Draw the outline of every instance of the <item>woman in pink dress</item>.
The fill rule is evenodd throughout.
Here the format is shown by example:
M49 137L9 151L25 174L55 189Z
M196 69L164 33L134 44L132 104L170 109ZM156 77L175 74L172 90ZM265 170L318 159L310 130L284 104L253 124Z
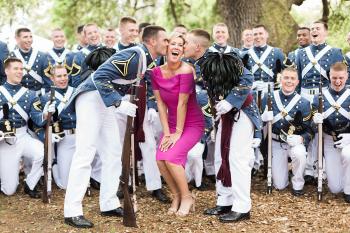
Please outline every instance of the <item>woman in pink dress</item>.
M160 171L168 186L173 196L173 200L168 212L170 214L176 213L177 215L184 216L188 214L192 207L194 211L194 198L189 191L184 168L186 161L188 152L200 139L204 132L204 119L200 108L197 103L196 98L194 78L194 71L191 66L181 61L185 42L183 37L179 34L174 34L170 39L167 51L167 63L159 67L154 68L152 72L152 88L157 101L158 109L163 130L163 135L156 154L157 163Z

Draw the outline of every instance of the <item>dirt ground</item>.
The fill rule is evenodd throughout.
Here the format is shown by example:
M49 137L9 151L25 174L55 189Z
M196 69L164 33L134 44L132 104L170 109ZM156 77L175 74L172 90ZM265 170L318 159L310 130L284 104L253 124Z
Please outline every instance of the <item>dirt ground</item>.
M203 191L194 190L197 195L195 212L186 217L180 217L165 215L169 205L161 204L152 198L142 185L138 190L138 205L137 220L138 228L127 228L122 225L122 219L113 217L101 217L99 213L98 198L98 191L92 189L92 196L84 199L84 215L95 224L95 228L82 230L73 228L63 223L63 211L64 191L54 188L52 204L43 204L41 200L33 200L23 193L22 186L16 195L9 197L0 194L0 233L25 232L153 232L255 232L350 232L350 204L345 203L341 195L334 195L325 190L325 194L322 202L317 202L315 188L311 186L306 186L306 194L302 197L295 197L291 195L289 190L280 191L274 190L271 196L265 193L265 183L261 176L254 178L252 186L252 200L253 206L250 220L237 223L224 224L219 222L216 217L206 216L201 213L207 208L215 206L215 190ZM210 185L211 190L215 187Z

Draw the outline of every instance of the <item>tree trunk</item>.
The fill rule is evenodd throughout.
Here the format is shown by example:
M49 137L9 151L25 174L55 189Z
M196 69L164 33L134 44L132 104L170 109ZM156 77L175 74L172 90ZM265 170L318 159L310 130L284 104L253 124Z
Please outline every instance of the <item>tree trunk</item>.
M242 47L241 37L241 33L244 29L252 27L257 24L264 24L269 32L269 41L268 43L274 46L282 48L285 52L289 52L296 43L296 31L298 26L289 13L292 4L296 4L298 5L302 4L303 0L225 0L217 0L219 12L227 25L229 29L230 37L233 46L238 47Z

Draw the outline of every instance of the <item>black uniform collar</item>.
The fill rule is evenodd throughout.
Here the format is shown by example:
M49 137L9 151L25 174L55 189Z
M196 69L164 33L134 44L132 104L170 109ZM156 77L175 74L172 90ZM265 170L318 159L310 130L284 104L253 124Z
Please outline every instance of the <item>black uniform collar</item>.
M326 44L328 43L324 43L322 44L317 45L313 44L312 43L311 48L314 50L321 50L328 45Z
M97 45L88 45L86 48L90 51L92 51L102 46L101 45L101 44Z
M80 50L84 48L83 46L79 44L77 47L77 50Z
M64 95L66 93L69 86L67 86L67 87L62 89L62 88L55 87L55 91L56 91L61 94Z
M332 96L336 95L340 95L339 96L343 94L346 90L346 87L345 87L340 91L338 92L333 89L330 87L329 86L329 91Z
M218 51L223 52L226 50L227 46L228 45L222 46L216 43L213 43L213 47L218 50Z
M17 91L23 86L20 84L14 85L9 83L7 81L2 85L8 90L13 90Z
M65 48L64 47L62 48L53 48L53 50L56 54L60 55L64 52Z
M282 100L287 99L285 100L290 101L297 93L295 90L292 94L288 95L285 95L282 91L281 89L279 92L280 97Z
M254 46L254 50L260 52L261 51L265 51L267 47L267 44L264 46L259 47L261 46Z
M247 51L251 48L242 47L241 51L242 50L243 51Z
M33 50L31 47L30 50L28 52L24 52L23 50L19 48L19 50L21 54L23 57L26 56L30 57Z
M134 46L137 44L134 43L130 43L132 44L125 45L120 42L118 42L118 48L119 50L123 50Z
M143 44L141 44L140 47L144 50L146 57L147 63L147 67L149 67L152 62L153 64L154 58L153 60L152 56L149 51L147 47Z

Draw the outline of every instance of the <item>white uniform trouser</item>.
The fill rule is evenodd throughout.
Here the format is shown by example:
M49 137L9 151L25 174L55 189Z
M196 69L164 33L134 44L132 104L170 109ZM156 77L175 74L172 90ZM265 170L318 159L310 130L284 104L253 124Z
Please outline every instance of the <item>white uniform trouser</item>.
M224 187L221 182L222 181L217 180L216 189L218 197L217 201L217 205L222 206L228 206L232 205L232 211L243 213L249 212L251 208L250 188L251 186L251 170L253 166L255 156L254 155L254 151L252 147L252 143L254 132L254 127L251 121L243 111L240 111L240 118L233 125L230 143L229 159L232 187ZM221 138L221 132L222 122L220 122L216 138L215 155L215 169L217 174L221 165L221 150L220 146Z
M325 166L325 170L327 175L328 185L329 188L332 193L336 193L343 192L346 194L350 195L350 145L345 146L343 149L334 148L334 142L331 136L324 134L324 146Z
M121 173L121 160L122 146L120 142L119 128L115 116L116 108L113 106L106 108L97 90L83 93L76 98L76 112L77 116L76 133L76 152L74 153L70 170L64 205L64 217L71 217L83 215L82 205L82 201L88 185L91 172L91 164L97 151L100 155L102 163L102 168L100 194L100 198L99 202L101 211L108 211L120 207L120 202L116 195L119 183L119 177Z
M159 138L159 133L156 137L155 133L159 132L159 123L160 123L159 114L157 119L156 117L154 124L150 124L150 123L147 119L148 110L146 109L145 115L143 123L143 129L145 136L145 143L139 143L140 148L142 155L144 174L145 175L146 189L150 191L161 189L162 186L160 173L157 164L156 159L156 155L157 143L156 138ZM161 125L160 130L162 130Z
M91 177L92 178L97 181L100 182L101 182L102 165L102 162L100 157L98 153L96 153L96 154L93 161L91 165L92 166Z
M194 180L197 187L201 186L203 169L203 161L202 157L205 147L204 143L199 142L188 152L187 161L185 167L185 171L188 183L189 181Z
M13 145L7 144L4 140L0 142L0 170L1 190L4 194L9 195L14 194L16 190L19 183L19 172L21 157L26 158L31 161L32 166L29 172L26 177L26 182L28 186L31 190L34 189L41 176L43 172L42 166L44 154L44 148L42 143L38 140L31 137L27 132L27 127L16 129L16 135L17 139Z
M215 151L215 142L214 142L210 139L208 139L207 142L207 156L205 160L204 161L204 168L207 176L208 175L215 175L215 155L214 157Z
M67 187L69 172L71 165L73 155L75 151L75 142L76 142L75 138L75 134L71 134L69 135L65 135L63 139L59 142L57 144L57 149L56 158L57 164L54 165L52 170L54 179L57 186L62 189L66 189Z
M301 144L291 147L287 143L283 143L272 141L272 176L273 184L275 188L281 190L287 187L289 182L288 175L289 174L288 169L288 157L291 157L292 163L292 169L293 175L292 179L293 190L302 190L304 186L304 173L306 162L306 156L307 154L305 146Z

